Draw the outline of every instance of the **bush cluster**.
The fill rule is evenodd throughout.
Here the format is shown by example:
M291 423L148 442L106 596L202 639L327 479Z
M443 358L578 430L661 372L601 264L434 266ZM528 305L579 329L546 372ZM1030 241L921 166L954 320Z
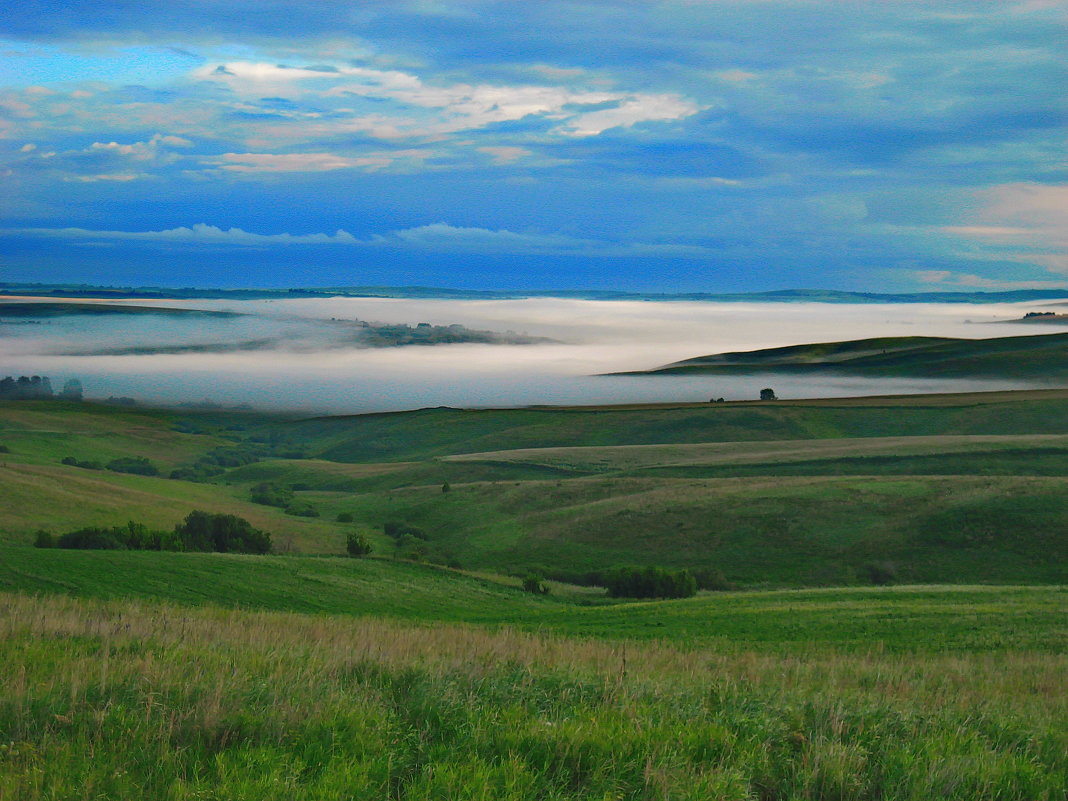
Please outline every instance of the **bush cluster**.
M347 552L350 556L357 557L368 555L373 551L372 546L365 536L359 533L353 532L347 536L346 545Z
M197 482L201 482L222 474L229 468L239 467L260 461L264 449L257 446L218 447L201 456L193 465L177 468L170 473L170 478Z
M142 457L121 457L110 461L105 465L110 471L148 476L159 476L159 469L146 458Z
M75 549L186 551L204 551L263 554L271 551L271 537L269 533L253 528L248 521L234 515L212 513L196 509L170 531L150 529L142 523L130 521L124 526L107 527L91 526L68 532L55 538L47 531L37 531L35 546L41 548L54 547Z
M79 460L72 456L62 458L61 463L65 465L78 467L83 469L94 470L103 470L104 468L103 464L97 461L89 460Z
M698 585L690 570L669 570L664 568L648 567L617 567L607 572L603 578L610 597L645 598L683 598L695 595Z
M429 539L428 535L424 530L409 524L401 522L391 521L385 523L383 527L384 533L393 539L398 540L405 536L408 536L425 541Z

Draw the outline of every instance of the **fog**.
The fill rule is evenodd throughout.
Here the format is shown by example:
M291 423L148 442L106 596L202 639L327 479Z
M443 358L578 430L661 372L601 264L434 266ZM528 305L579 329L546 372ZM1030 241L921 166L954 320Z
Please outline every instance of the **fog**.
M918 335L975 338L1061 332L1064 326L1011 323L1028 311L1049 308L1049 303L981 305L951 304L886 304L876 305L642 302L584 301L546 298L480 301L330 298L265 301L137 301L130 304L235 312L235 317L138 315L70 316L0 326L0 375L48 374L56 387L72 376L82 380L88 397L129 396L147 403L170 404L208 399L219 404L251 404L258 409L291 409L317 413L384 411L443 405L467 407L645 402L755 399L761 387L773 386L780 399L1017 388L1042 385L1012 380L817 378L777 374L732 376L604 376L599 373L649 369L682 359L721 352L879 336ZM549 345L501 345L465 344L379 348L362 348L351 326L336 321L357 319L385 323L461 324L470 328L517 332L557 340ZM205 352L136 353L140 349L163 347L173 351L189 345Z

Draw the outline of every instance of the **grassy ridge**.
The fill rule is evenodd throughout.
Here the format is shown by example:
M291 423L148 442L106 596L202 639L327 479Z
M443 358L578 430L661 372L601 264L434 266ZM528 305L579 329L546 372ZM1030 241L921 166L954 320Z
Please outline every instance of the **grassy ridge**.
M449 455L526 448L763 441L865 437L1068 434L1068 390L1029 393L999 393L889 399L761 403L697 404L663 408L525 409L487 410L427 409L411 412L311 419L284 424L283 429L292 439L306 443L316 457L342 462L375 462L420 460Z
M899 337L810 344L745 352L734 352L694 358L635 374L683 374L777 372L793 373L832 372L857 375L935 377L999 377L1009 375L1019 378L1034 378L1043 380L1068 378L1068 333L980 339L956 339L929 337Z
M427 801L431 799L773 799L777 798L1053 801L1068 794L1068 708L1064 693L1066 657L1020 652L1007 655L846 653L817 648L794 658L748 650L730 653L665 645L608 644L542 634L490 633L465 627L416 628L373 620L189 609L140 603L97 603L0 595L0 689L0 798L265 799L322 801L363 798Z

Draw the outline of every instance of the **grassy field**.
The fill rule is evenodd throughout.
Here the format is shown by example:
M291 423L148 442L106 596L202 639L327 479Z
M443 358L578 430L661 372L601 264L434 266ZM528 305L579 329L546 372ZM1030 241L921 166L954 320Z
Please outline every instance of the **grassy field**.
M904 651L1036 651L1068 654L1068 593L1063 586L932 586L870 587L704 594L681 601L619 602L585 589L558 585L548 597L524 592L514 582L480 577L438 567L393 560L135 552L82 552L7 546L0 552L0 591L100 599L135 599L304 613L388 617L424 623L472 623L595 637L666 640L679 645L711 644L724 651L753 647L791 653L816 648Z
M932 397L585 409L451 410L306 420L250 414L175 412L52 402L0 404L0 666L0 801L75 799L212 800L653 799L787 799L1064 801L1068 795L1068 490L1068 391ZM30 548L34 530L141 521L168 528L195 507L240 515L273 533L278 556ZM506 570L590 571L621 563L715 568L748 591L707 593L676 601L613 601L597 589L552 582L549 596L524 592ZM150 458L164 472L193 465L218 451L256 453L255 460L200 482L62 466L60 459ZM251 489L262 481L286 487L321 516L302 519L251 501ZM345 534L366 533L380 558L340 559ZM387 521L417 526L426 536L397 548L382 530ZM464 564L468 572L398 559L414 546L423 558ZM894 574L900 586L869 587L872 564Z
M794 656L761 649L577 639L552 633L404 624L384 620L178 607L140 601L93 601L0 595L0 782L0 798L24 801L59 798L216 799L503 799L871 799L1052 801L1068 794L1068 706L1065 695L1066 663L1063 651L947 652L921 639L920 653L812 646ZM970 599L973 621L997 618L1000 612L980 595ZM850 622L857 610L846 606L836 619ZM877 613L881 604L868 599L862 608ZM962 608L953 609L960 624L970 620Z
M239 515L273 534L277 549L294 553L341 554L348 532L366 535L380 556L399 553L382 528L391 521L422 528L426 541L404 543L400 553L476 569L520 572L532 569L563 577L625 563L718 569L730 583L744 587L825 586L865 583L872 565L889 565L900 582L1068 582L1063 530L1068 520L1068 390L1032 392L765 404L753 403L584 409L452 410L301 420L252 414L180 412L80 404L21 402L0 404L0 481L7 501L0 510L0 542L29 544L40 527L57 533L85 525L118 525L132 519L169 529L194 508ZM260 459L199 483L59 465L64 456L101 460L131 455L149 458L166 474L220 448L267 447ZM310 519L251 502L251 489L263 481L297 489L293 498L320 514ZM296 448L304 458L278 458L272 453Z

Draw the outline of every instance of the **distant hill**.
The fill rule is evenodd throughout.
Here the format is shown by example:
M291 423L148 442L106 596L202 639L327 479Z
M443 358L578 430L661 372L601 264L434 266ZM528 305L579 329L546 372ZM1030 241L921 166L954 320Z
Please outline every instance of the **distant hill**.
M36 319L75 316L92 316L97 317L119 315L129 316L146 315L193 317L231 318L242 316L235 312L182 308L124 305L100 303L40 302L34 301L24 302L0 302L0 321L6 318L25 319Z
M822 289L789 289L753 292L718 293L710 292L658 293L591 289L572 289L484 290L415 286L363 286L272 288L234 288L103 287L77 284L44 284L0 282L0 294L64 297L68 298L157 299L180 298L217 299L275 299L344 296L359 297L449 299L519 299L535 297L550 297L589 300L703 301L712 302L812 302L853 304L870 303L1002 303L1068 299L1068 286L1059 290L1020 290L993 292L939 292L893 293L859 292Z
M624 373L634 375L687 375L713 373L833 373L882 377L1006 377L1059 380L1068 379L1068 333L977 339L964 339L929 337L895 337L808 344L743 352L730 352L692 358L650 370Z

